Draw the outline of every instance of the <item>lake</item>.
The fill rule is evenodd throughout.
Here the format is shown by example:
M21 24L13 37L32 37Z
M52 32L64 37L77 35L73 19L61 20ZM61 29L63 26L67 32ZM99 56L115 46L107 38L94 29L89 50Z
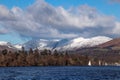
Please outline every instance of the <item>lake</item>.
M120 80L120 67L112 67L114 66L108 67L77 67L79 66L75 67L76 66L72 67L72 66L70 67L0 67L0 80Z

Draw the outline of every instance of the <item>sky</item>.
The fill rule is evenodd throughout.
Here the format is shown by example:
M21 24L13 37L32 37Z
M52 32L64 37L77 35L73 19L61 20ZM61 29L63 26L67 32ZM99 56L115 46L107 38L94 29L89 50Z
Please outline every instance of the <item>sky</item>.
M32 39L63 39L65 38L70 39L80 37L89 38L97 36L104 36L113 38L117 38L120 37L120 0L28 0L30 1L24 0L0 0L0 41L7 41L13 43L13 44L22 43Z

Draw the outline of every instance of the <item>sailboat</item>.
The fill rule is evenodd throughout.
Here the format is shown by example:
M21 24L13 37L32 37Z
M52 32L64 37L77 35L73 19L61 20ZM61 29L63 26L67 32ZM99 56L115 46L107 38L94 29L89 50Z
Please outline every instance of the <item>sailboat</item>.
M105 66L109 66L108 65L105 61Z
M88 66L91 66L91 61L89 61L88 64Z
M101 61L99 59L99 66L101 66Z

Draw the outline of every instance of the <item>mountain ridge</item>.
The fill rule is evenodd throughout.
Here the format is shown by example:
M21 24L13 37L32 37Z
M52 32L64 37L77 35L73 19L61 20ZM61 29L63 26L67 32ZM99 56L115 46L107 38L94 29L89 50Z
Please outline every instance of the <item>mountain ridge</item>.
M104 43L109 41L113 39L108 37L102 36L95 36L97 37L87 38L79 37L72 39L60 39L62 40L55 39L51 40L41 39L31 40L23 44L18 44L14 45L8 42L5 42L1 41L0 43L3 43L1 44L0 45L2 46L4 42L4 46L11 46L11 48L15 48L19 50L20 50L22 46L23 47L27 50L29 50L31 48L33 49L38 48L39 50L48 49L52 50L55 49L64 51L65 50L72 50L82 48L89 47L93 47L101 44L105 44Z
M120 38L117 38L113 39L105 43L98 45L98 47L103 48L105 48L116 47L120 47Z

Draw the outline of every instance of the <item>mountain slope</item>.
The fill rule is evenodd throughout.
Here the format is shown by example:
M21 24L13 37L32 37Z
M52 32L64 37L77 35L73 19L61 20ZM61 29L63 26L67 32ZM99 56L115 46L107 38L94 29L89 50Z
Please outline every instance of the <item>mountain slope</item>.
M11 51L17 50L16 49L11 43L3 41L0 41L0 50L8 49L6 50Z
M74 50L82 48L84 48L92 47L102 44L105 45L103 46L112 45L112 43L107 41L113 40L111 38L103 36L98 36L96 37L90 38L86 38L80 37L76 38L69 40L71 39L67 39L55 40L57 39L49 40L41 39L31 40L23 44L18 44L14 45L8 42L0 41L0 45L2 50L4 45L4 48L16 49L20 50L22 46L25 47L26 50L29 50L31 48L33 49L38 48L40 50L47 49L51 49L51 50L55 49L60 50ZM120 43L119 39L118 41L116 39L116 42L118 42ZM107 44L103 44L103 43L107 42L108 42ZM119 43L117 43L115 43L117 44Z
M24 48L28 50L28 49L32 48L33 49L37 48L41 50L42 49L54 49L58 47L64 46L68 41L67 39L59 40L48 40L42 39L38 39L36 40L31 40L23 44L23 46L26 47Z
M114 39L107 42L99 45L98 47L104 48L115 47L120 47L120 38L116 38L118 39Z
M27 49L27 50L31 48L34 49L36 48L41 49L48 48L48 46L47 46L49 42L48 40L40 39L36 40L31 40L23 44L23 47L24 45L25 49Z
M88 38L83 38L81 37L69 40L68 39L56 40L47 40L43 39L33 40L29 41L22 45L26 48L25 49L33 48L33 49L37 48L41 50L42 49L51 49L66 50L77 49L78 48L91 47L104 43L111 40L111 38L103 36L96 36L98 37Z
M111 38L103 36L96 36L98 37L88 38L82 38L82 37L71 40L68 45L65 45L64 48L69 49L75 49L80 48L93 47L106 42L111 40Z

